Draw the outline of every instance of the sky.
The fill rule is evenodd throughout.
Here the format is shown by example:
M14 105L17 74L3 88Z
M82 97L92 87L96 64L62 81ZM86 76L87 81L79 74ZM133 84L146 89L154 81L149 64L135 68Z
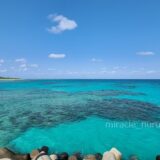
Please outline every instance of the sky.
M40 78L46 79L47 78L83 78L122 79L160 79L160 0L0 0L0 76L27 78L31 79Z

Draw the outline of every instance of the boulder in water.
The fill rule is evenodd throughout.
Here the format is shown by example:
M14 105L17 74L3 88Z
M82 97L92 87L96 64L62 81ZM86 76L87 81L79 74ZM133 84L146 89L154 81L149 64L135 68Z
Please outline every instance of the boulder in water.
M58 159L61 160L68 160L69 155L67 154L69 153L63 152L60 154L58 154Z
M30 155L28 154L17 154L7 148L0 148L0 159L4 159L5 160L9 159L14 160L30 160Z
M51 160L58 160L58 158L56 154L51 154L50 156Z
M104 152L102 160L121 160L122 155L120 151L118 149L114 148L113 148L109 151Z
M160 160L160 155L157 155L156 158L156 160Z
M68 160L78 160L76 156L74 155L70 156L69 156Z
M88 155L84 157L84 160L96 160L96 159L95 155Z
M102 160L102 154L101 153L97 153L95 154L96 160Z
M129 158L129 160L139 160L139 158L135 155L131 155Z
M37 150L33 150L30 155L31 159L33 159L38 156L40 152L39 152L38 148Z

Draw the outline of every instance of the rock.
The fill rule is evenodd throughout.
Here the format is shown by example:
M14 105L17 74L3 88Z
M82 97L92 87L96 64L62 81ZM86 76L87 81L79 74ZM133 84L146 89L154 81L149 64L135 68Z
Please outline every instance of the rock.
M129 160L139 160L139 158L135 155L131 155L129 158Z
M58 160L58 158L56 154L51 154L53 155L50 155L51 160Z
M96 159L95 155L88 155L84 157L84 160L96 160Z
M103 156L102 160L117 160L115 156L112 152L105 152L103 155Z
M83 157L80 152L77 152L72 155L76 156L77 160L82 160L83 158Z
M122 155L120 151L117 149L113 147L113 148L110 149L112 150L104 152L102 160L121 160Z
M122 156L122 154L118 149L113 147L110 151L111 152L115 155L116 159L116 160L120 160Z
M101 153L97 153L95 154L96 160L102 160L102 154Z
M68 160L68 153L64 152L60 154L58 154L58 159L61 160Z
M156 160L160 160L160 155L157 155L156 158Z
M0 159L4 159L5 160L9 159L14 160L30 160L30 156L27 154L17 154L10 150L6 148L0 148Z
M33 150L30 155L31 159L33 159L38 156L40 152L38 151L40 150Z
M78 160L76 156L74 155L70 156L69 156L68 160Z

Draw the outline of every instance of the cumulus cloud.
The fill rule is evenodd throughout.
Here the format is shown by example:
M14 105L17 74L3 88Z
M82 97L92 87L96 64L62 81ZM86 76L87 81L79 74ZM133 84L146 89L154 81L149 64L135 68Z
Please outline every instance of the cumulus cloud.
M23 63L20 65L19 66L19 71L27 71L28 69L28 68L27 64Z
M60 33L67 30L72 30L76 28L78 26L76 22L75 21L68 18L62 15L57 15L51 14L47 17L53 22L57 24L53 26L52 26L49 28L48 29L49 32L57 34L58 33Z
M142 52L138 52L135 54L142 56L151 56L155 55L155 53L151 51L140 51Z
M102 70L97 74L114 74L118 72L115 70L111 70L107 69L109 70L105 69L107 70Z
M0 59L0 64L4 63L4 59Z
M7 72L7 69L0 69L0 73L4 73Z
M26 71L32 68L38 68L38 64L31 64L21 63L23 64L19 65L19 71Z
M57 69L53 68L49 68L46 70L51 71L55 71Z
M30 64L30 67L34 68L38 68L39 67L38 64Z
M26 68L28 66L26 64L22 64L18 67L22 68Z
M15 62L22 63L26 63L26 59L24 58L18 58L20 59L16 59Z
M28 69L29 68L25 68L21 71L27 71Z
M154 70L153 70L149 70L145 72L148 74L153 74L158 72Z
M66 55L64 54L59 54L51 53L53 54L49 54L48 57L54 59L61 59L66 57Z
M94 62L102 62L103 60L102 59L92 58L91 61Z
M24 58L18 58L20 59L16 59L15 62L17 62L19 64L18 69L20 71L27 71L32 68L38 68L38 64L28 64L26 59Z

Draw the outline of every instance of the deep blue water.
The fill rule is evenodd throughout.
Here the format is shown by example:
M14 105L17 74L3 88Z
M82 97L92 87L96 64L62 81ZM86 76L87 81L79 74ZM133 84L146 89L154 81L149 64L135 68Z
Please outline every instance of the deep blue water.
M142 160L150 160L155 158L156 154L160 153L159 145L160 129L160 80L22 80L18 81L0 81L0 146L7 146L14 150L24 153L29 152L34 149L43 145L48 145L51 152L57 152L66 151L70 153L80 151L84 154L90 153L101 152L102 153L114 146L118 148L123 153L123 159L127 159L130 154L137 154Z

